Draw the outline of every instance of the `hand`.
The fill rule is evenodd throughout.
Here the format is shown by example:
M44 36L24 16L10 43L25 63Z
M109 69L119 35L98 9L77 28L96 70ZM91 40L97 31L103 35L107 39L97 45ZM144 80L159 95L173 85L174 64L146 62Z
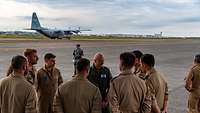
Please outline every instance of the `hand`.
M186 84L185 87L186 90L190 92L192 91L192 86L190 84L190 86Z
M160 112L162 113L168 113L167 110L168 109L164 109L164 110Z

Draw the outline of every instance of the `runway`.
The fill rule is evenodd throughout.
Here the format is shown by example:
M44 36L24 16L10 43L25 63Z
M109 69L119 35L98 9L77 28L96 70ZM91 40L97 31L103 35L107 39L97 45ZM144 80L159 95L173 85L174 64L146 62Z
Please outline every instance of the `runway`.
M170 90L169 105L169 113L181 113L186 112L186 104L187 106L186 99L186 91L184 88L184 78L187 74L188 70L192 63L194 55L200 52L200 40L191 39L187 40L183 39L182 40L171 40L170 41L162 40L157 41L157 40L152 41L148 40L138 41L130 40L132 41L110 41L112 40L104 41L77 41L57 40L53 41L49 40L43 41L10 41L12 42L6 41L0 42L0 70L1 78L4 77L8 67L9 67L12 56L22 54L25 48L34 48L38 50L39 60L38 64L36 65L37 69L41 68L43 65L43 60L44 54L50 52L54 53L57 57L56 58L57 66L61 71L62 75L65 80L70 80L73 73L72 53L75 48L75 46L78 42L84 50L84 57L88 58L92 61L93 55L97 52L102 52L105 56L105 65L110 68L113 76L116 76L119 72L118 66L119 62L119 57L120 53L128 51L132 51L138 49L145 53L150 53L155 55L156 64L155 68L163 73L167 79Z

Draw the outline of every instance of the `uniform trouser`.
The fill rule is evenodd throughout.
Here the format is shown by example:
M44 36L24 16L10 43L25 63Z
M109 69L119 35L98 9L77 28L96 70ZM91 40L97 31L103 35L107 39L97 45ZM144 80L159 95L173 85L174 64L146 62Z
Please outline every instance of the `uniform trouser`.
M78 74L76 72L76 66L79 59L75 59L74 62L74 75Z
M191 93L189 94L188 103L188 113L200 113L200 95L196 95L196 94Z
M53 107L52 109L53 100L51 98L43 97L42 98L40 97L38 101L38 106L39 112L37 113L53 113Z

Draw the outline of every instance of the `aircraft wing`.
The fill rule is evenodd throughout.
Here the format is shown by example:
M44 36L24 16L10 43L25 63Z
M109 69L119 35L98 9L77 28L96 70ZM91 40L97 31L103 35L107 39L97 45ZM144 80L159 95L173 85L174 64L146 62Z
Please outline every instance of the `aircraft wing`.
M41 27L41 28L34 29L30 28L26 28L22 30L49 30L46 28Z
M77 30L64 30L65 33L70 34L77 34L82 32L80 31L92 31L89 29L79 29Z

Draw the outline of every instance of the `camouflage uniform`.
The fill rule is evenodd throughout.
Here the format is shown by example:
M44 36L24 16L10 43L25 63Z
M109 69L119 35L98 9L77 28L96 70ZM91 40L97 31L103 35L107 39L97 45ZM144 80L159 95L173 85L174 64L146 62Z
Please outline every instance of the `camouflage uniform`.
M76 65L79 60L80 59L81 59L84 54L83 55L83 50L80 48L75 49L73 52L73 54L74 58L73 56L74 66L74 75L76 75Z
M63 81L61 74L59 70L60 69L55 68L54 67L52 71L49 71L44 67L40 69L37 74L37 78L38 82L37 83L37 91L38 101L39 113L52 113L53 109L52 110L53 99L56 91L58 87Z
M37 82L36 78L36 74L37 70L36 70L35 66L32 66L28 71L28 72L25 77L29 83L30 83L35 86L36 84L36 80Z

